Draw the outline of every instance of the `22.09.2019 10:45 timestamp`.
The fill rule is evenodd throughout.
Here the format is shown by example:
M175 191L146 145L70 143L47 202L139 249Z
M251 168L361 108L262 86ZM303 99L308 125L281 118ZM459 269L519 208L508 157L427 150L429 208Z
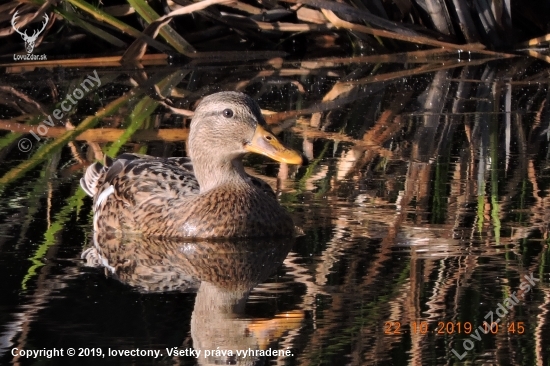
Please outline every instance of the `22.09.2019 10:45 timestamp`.
M403 324L398 321L387 321L384 325L384 335L399 335L408 333L415 334L423 334L434 333L438 335L457 334L469 334L475 329L473 324L470 322L438 322L436 327L426 321L417 321ZM489 323L484 321L481 327L483 332L486 334L496 334L501 331L512 334L523 334L525 331L525 327L524 322L512 322L505 324L499 324L499 322L493 322Z

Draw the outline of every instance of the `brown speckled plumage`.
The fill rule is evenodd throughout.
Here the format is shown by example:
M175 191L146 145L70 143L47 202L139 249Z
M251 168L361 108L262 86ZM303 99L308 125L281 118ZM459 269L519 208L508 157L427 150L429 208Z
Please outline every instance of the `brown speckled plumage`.
M104 231L93 233L91 246L82 253L82 257L90 267L105 267L109 274L122 282L145 292L180 291L195 291L203 280L223 289L234 291L246 291L263 281L281 264L294 242L293 238L255 238L216 240L192 240L170 239L151 237L119 236L114 233Z
M123 154L113 161L109 159L103 165L96 163L89 167L81 183L85 191L94 198L94 230L109 230L170 238L257 237L292 236L294 232L293 220L280 205L270 187L265 182L245 174L241 159L248 152L257 152L281 161L300 163L299 154L285 148L269 133L262 128L265 124L258 105L245 94L233 92L222 92L205 97L196 110L191 125L189 140L189 158L170 158L166 159L134 154Z

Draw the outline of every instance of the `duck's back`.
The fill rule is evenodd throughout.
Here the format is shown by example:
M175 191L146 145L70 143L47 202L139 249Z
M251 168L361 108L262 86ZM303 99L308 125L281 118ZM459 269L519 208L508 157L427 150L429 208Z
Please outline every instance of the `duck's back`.
M94 230L115 230L129 232L141 232L139 225L133 218L135 209L150 200L162 200L166 202L174 198L192 197L199 193L199 185L194 175L190 161L186 158L172 158L162 159L145 155L131 154L121 154L116 160L106 158L103 165L99 163L92 164L87 170L85 175L81 180L81 187L93 198L94 220ZM142 225L148 225L145 221ZM150 214L154 216L154 212Z
M269 186L259 179L251 177L250 183L236 187L221 186L201 194L198 183L194 175L192 165L188 158L155 158L150 156L133 154L123 154L114 161L107 159L103 165L96 163L89 167L81 183L84 190L94 198L94 230L109 230L163 237L242 237L285 236L292 235L293 229L292 220L276 200L275 195Z

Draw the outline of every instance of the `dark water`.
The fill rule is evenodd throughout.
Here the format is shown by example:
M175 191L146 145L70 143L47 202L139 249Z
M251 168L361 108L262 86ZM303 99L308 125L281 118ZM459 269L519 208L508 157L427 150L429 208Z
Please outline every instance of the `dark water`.
M93 151L137 151L158 156L180 156L186 153L183 141L123 140L120 148L99 138L33 141L32 151L22 153L16 144L22 136L7 132L0 141L1 174L0 219L0 364L169 364L386 365L494 364L549 365L550 257L548 231L550 187L549 141L550 113L549 66L537 61L514 60L455 66L426 73L414 72L414 65L344 63L310 69L293 63L278 69L257 66L200 67L182 72L172 81L185 95L177 99L179 108L190 108L196 99L219 89L241 89L258 99L263 108L279 112L306 110L302 116L275 126L287 128L278 137L310 158L309 165L296 169L253 156L246 161L253 172L281 191L279 199L305 233L293 242L269 240L223 243L146 241L96 237L92 232L91 202L78 186L84 167L97 156ZM104 85L81 101L70 120L74 126L131 89L127 71L97 69ZM2 80L53 110L55 99L37 81L44 77L32 72L23 75L5 74ZM94 240L109 249L108 262L119 264L118 276L109 275L90 255L87 261L80 257ZM130 98L127 105L95 126L133 128L135 121L127 118L144 96ZM182 127L183 119L159 110L137 125L142 129ZM91 70L46 73L59 90L69 90ZM3 120L34 113L21 100L2 104ZM18 356L19 350L30 351L62 349L64 356L29 358ZM149 70L149 77L156 82L170 78L174 70ZM113 351L157 351L159 356L112 355ZM203 352L198 358L184 354L193 350ZM233 356L221 356L221 350L233 350ZM183 356L168 355L176 347ZM237 350L249 352L246 357L236 356ZM66 356L70 347L78 356Z

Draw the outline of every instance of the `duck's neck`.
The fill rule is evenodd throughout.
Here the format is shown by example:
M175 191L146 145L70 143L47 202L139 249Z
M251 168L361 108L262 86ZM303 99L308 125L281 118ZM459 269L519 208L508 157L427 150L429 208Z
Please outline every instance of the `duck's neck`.
M241 157L236 157L232 159L222 159L210 156L198 154L192 154L191 157L195 176L199 184L201 193L211 190L213 188L224 185L240 186L243 187L247 185L247 176L244 170Z

